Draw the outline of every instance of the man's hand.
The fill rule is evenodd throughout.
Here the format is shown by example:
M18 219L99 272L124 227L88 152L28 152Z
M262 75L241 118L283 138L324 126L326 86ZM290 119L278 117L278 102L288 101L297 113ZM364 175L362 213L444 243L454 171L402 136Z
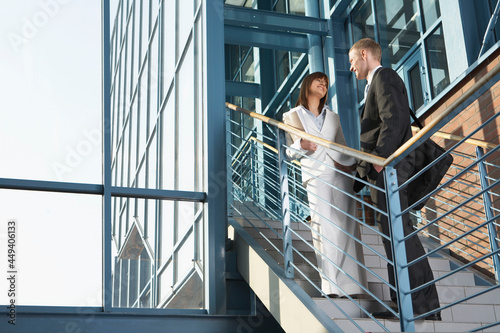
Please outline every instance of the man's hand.
M334 165L336 169L340 170L347 173L352 173L355 169L357 164L356 163L352 165L348 166L343 165L335 161L334 160Z
M314 143L310 141L305 139L301 139L301 145L302 149L310 151L316 151L317 149L317 145Z
M379 165L373 164L372 164L374 168L377 172L378 173L380 173L383 169L383 167Z

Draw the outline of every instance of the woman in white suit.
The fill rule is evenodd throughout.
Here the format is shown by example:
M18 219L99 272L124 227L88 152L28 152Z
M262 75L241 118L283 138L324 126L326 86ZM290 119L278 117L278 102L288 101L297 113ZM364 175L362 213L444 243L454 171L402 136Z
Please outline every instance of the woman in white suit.
M356 216L356 202L337 189L353 194L353 180L335 170L339 169L346 172L352 172L357 164L355 159L296 136L287 134L287 145L294 149L287 149L287 154L290 159L299 159L301 163L303 184L307 191L311 218L311 227L323 236L319 236L313 231L313 243L317 251L318 266L321 272L321 290L330 297L339 297L347 294L356 297L365 292L353 280L358 281L361 285L366 286L366 276L364 270L355 261L348 257L345 253L363 263L363 254L361 245L352 238L340 230L341 229L360 240L359 225L343 212ZM309 75L303 80L296 107L283 114L284 123L326 140L347 145L341 128L339 117L325 105L328 87L328 77L323 73L317 72Z

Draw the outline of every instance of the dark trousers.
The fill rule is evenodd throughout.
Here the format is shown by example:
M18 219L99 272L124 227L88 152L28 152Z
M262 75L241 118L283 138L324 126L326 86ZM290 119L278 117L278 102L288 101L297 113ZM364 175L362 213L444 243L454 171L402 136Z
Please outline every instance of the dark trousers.
M416 292L412 293L412 301L414 314L422 314L440 307L438 296L435 284L429 286ZM409 267L410 288L415 288L434 279L427 257ZM405 241L407 260L408 263L426 254L419 237L416 235ZM385 193L371 188L371 197L374 204L383 211L387 211L386 197ZM377 220L380 224L381 230L385 235L390 236L389 227L387 216L377 212ZM404 235L406 236L414 231L414 229L408 213L402 216ZM400 196L401 210L407 209L408 205L406 188L400 191ZM383 242L387 257L392 261L392 257L391 242L384 238ZM385 188L384 179L384 172L379 173L376 180L371 182L381 188ZM395 278L393 265L387 264L390 285L395 286ZM400 185L408 179L404 171L400 169L398 170L398 181ZM391 288L391 299L397 303L396 294Z

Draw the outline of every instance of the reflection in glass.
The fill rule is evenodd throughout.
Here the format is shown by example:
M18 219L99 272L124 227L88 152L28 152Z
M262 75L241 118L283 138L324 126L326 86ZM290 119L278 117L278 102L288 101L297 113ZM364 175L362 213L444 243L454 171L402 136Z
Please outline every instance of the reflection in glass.
M440 16L441 15L440 10L439 1L437 0L422 0L423 15L424 19L425 28L426 30L430 28L436 21Z
M421 77L420 72L420 66L418 62L409 72L411 93L412 105L414 111L418 110L424 103L424 102Z
M331 0L329 1L330 3L330 8L331 8L340 0Z
M200 259L203 251L200 239L202 233L203 215L203 204L191 202L178 202L155 200L115 198L114 205L120 205L114 209L115 213L120 212L120 218L114 220L113 230L124 230L118 234L113 234L113 240L114 258L112 267L113 289L113 307L142 308L186 308L197 309L203 307L203 280L200 274L203 270Z
M450 82L444 38L442 26L440 26L432 35L428 37L426 41L428 50L428 62L430 70L430 74L433 97L439 94L444 88L448 86Z
M289 0L289 12L290 14L301 15L305 15L305 6L304 1L306 0Z
M372 9L370 1L365 1L360 7L353 11L352 16L352 31L353 41L355 42L363 38L370 38L375 39L374 27L375 23Z
M282 13L286 13L286 4L285 0L278 0L275 5L273 9L274 11Z
M233 45L229 45L225 44L225 55L228 60L226 63L226 79L238 82L242 81L245 82L254 82L255 80L253 61L253 48L244 46Z
M494 26L494 35L492 39L490 39L490 42L494 41L498 41L498 40L500 37L500 25L496 24ZM489 0L490 12L492 16L494 12L498 2L498 0Z
M242 81L245 82L254 82L255 80L254 65L254 61L253 52L247 52L247 54L248 54L244 60L241 70Z
M417 4L415 0L376 0L377 12L377 17L380 34L380 42L383 52L383 59L388 59L392 68L395 68L398 63L411 47L417 43L420 38L421 27L419 14L417 8Z
M352 30L353 42L357 42L359 40L363 38L370 38L375 39L374 26L375 24L372 7L370 1L366 1L356 9L352 14L352 22L351 26ZM364 88L366 84L366 80L356 80L355 78L355 83L357 92L358 102L359 104L364 98Z
M278 50L275 52L276 60L276 68L277 82L277 86L280 86L290 72L290 65L289 52L285 51Z

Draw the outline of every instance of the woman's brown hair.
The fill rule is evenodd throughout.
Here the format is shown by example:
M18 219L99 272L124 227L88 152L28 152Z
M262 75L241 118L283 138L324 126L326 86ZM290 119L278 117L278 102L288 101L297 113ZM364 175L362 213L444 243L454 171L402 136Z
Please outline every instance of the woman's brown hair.
M309 89L313 81L317 79L324 79L326 82L326 87L328 90L329 84L329 80L326 74L319 72L315 72L305 77L302 82L296 106L302 105L309 110L308 103L308 95ZM326 102L327 94L320 100L319 112L321 112Z

